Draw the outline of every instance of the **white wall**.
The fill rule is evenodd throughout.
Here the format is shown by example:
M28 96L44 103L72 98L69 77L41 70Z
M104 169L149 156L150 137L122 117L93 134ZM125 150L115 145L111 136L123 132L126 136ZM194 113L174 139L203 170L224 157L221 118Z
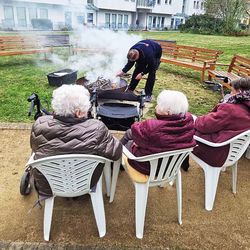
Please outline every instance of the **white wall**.
M135 12L136 10L136 1L126 0L94 0L94 5L101 9L118 10L122 11L126 11Z
M181 13L182 7L182 0L172 0L171 3L172 4L169 4L169 0L165 4L165 0L161 0L161 3L159 4L158 5L157 0L156 1L155 7L152 9L152 13L163 14L172 14Z
M185 14L189 16L193 15L194 14L203 14L205 13L204 6L204 1L202 0L187 0L187 2L185 8ZM201 8L201 3L203 3L203 8Z

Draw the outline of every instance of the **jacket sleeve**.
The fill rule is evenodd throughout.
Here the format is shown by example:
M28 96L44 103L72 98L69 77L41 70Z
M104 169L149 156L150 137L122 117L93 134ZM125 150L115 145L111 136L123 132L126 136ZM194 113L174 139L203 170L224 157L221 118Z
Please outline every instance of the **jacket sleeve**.
M150 132L151 134L149 127L146 123L149 121L144 121L142 122L137 122L133 124L131 128L132 132L133 141L139 146L146 147L144 146L150 145L149 138Z
M127 63L122 70L124 73L127 73L133 66L135 62L127 60L129 61Z
M230 120L229 113L230 115L230 108L228 104L220 104L211 112L207 114L196 118L195 123L195 129L202 133L208 134L211 133L215 133L221 130L225 127L226 127Z
M117 160L121 157L122 153L122 145L119 140L114 137L109 131L107 127L103 124L100 124L100 125L97 130L97 139L96 137L97 142L96 146L96 150L98 154L99 155L112 160Z

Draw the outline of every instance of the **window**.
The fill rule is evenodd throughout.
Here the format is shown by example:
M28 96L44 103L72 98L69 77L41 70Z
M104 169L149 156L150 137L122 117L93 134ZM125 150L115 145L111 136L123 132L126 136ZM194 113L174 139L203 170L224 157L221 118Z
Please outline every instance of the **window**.
M87 0L87 4L93 4L93 0Z
M169 5L173 4L172 3L172 0L169 0Z
M148 19L148 28L151 29L152 27L152 16L149 16Z
M156 17L153 17L153 23L152 27L155 28L156 26Z
M13 27L14 25L14 17L13 8L10 6L4 6L4 24L8 27Z
M118 14L118 28L122 28L122 24L123 16L120 14Z
M168 0L165 0L165 4L168 4Z
M18 26L22 27L26 27L27 26L26 17L26 11L25 7L18 7L16 8L17 12L17 16Z
M196 7L196 1L194 1L193 6L194 10Z
M157 0L157 4L161 5L159 4L161 4L161 0Z
M158 17L157 20L157 28L159 28L160 27L161 17Z
M87 13L87 23L92 24L93 24L93 13Z
M202 9L204 9L204 3L202 1L200 7Z
M199 1L197 1L196 9L199 9Z
M40 18L43 19L48 19L48 9L42 8L40 10Z
M109 13L105 13L105 27L108 28L110 27L110 14Z
M124 27L127 28L128 26L128 15L124 15Z
M116 28L116 23L117 15L116 14L112 14L112 28Z
M163 16L161 19L161 26L163 29L164 25L165 19Z
M29 16L29 20L36 19L37 19L37 9L35 8L29 8L28 10Z

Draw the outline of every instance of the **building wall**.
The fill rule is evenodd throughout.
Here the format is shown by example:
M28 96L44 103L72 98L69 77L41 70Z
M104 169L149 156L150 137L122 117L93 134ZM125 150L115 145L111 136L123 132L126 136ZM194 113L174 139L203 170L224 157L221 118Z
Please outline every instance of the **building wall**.
M42 3L37 0L21 1L14 1L10 2L5 0L0 0L0 14L1 12L0 26L5 29L22 30L29 30L33 29L31 22L31 18L37 18L48 19L52 21L53 25L53 29L60 29L66 26L75 26L78 24L83 23L85 7L84 9L83 1L77 0L73 0L70 5L68 0L51 0L42 1ZM9 19L6 19L6 15L11 15L10 12L14 13L13 14L13 20Z
M205 10L204 9L204 0L187 0L186 3L185 10L185 14L189 16L190 16L194 14L204 14Z
M117 10L124 11L135 12L136 10L136 0L112 0L94 0L93 3L100 9Z
M55 30L83 25L125 30L130 28L141 29L155 29L176 28L180 22L184 20L184 14L188 15L204 13L204 8L201 7L204 0L156 0L154 6L148 5L149 1L147 0L18 0L9 1L11 0L0 0L0 28L18 30L28 30L33 29L31 23L30 10L33 9L33 19L36 12L35 18L47 18L53 22L53 29ZM13 10L13 20L5 20L4 16L6 14L4 10L6 6ZM110 16L110 20L108 22L108 16ZM20 21L20 14L22 20Z

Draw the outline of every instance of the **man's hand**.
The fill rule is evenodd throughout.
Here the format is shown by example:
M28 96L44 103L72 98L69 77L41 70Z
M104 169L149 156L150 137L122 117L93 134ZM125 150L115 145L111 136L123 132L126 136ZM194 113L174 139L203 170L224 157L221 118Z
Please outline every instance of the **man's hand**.
M116 77L120 77L124 75L125 74L122 70L118 72L117 71Z
M140 73L134 78L137 80L141 80L143 75L144 74Z

